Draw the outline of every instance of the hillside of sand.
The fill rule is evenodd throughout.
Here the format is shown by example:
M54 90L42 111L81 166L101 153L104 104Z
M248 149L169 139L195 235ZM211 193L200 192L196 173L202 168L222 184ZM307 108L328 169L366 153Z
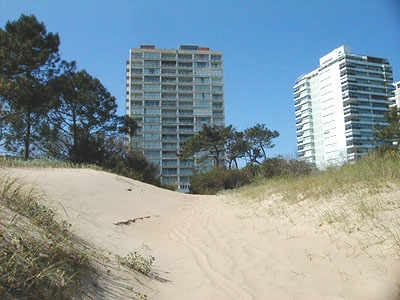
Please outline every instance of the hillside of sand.
M148 277L128 270L110 261L99 265L97 284L88 288L85 299L164 299L184 300L285 299L399 299L400 269L399 250L395 240L399 233L391 238L384 235L368 239L369 233L360 228L354 232L347 232L324 222L318 217L315 203L303 201L301 206L280 202L279 198L266 195L266 200L258 203L248 202L234 195L210 196L186 195L160 189L150 185L104 172L85 169L6 169L1 171L3 176L18 177L27 189L33 188L35 193L43 195L50 206L57 208L60 217L72 224L72 231L91 246L113 257L117 255L124 256L131 252L136 251L145 257L151 255L155 257L152 275ZM386 217L389 228L400 210L400 191L389 190L382 196L393 202L394 208Z

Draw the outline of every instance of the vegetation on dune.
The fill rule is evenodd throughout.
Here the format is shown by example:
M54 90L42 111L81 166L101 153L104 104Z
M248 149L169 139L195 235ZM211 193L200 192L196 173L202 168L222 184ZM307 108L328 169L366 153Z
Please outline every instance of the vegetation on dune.
M347 193L358 190L363 189L371 193L376 193L386 187L400 187L400 151L396 150L392 150L382 154L375 152L354 162L347 163L339 167L332 167L324 171L311 173L310 175L298 177L299 176L282 176L258 181L240 190L241 193L250 197L257 197L257 194L261 194L268 190L271 193L281 193L286 201L295 202L307 198L317 199L322 197Z
M0 254L0 294L2 299L70 299L77 291L84 277L91 274L94 270L90 263L88 258L92 255L92 251L69 231L70 225L64 221L56 221L55 216L55 211L45 206L30 193L23 192L20 184L15 180L3 178L0 183L0 213L1 217L0 228L0 241L1 247Z

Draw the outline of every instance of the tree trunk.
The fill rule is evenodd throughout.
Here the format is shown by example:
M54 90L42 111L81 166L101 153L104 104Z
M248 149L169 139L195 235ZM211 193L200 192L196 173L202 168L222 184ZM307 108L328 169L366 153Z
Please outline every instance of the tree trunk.
M24 155L24 159L25 161L29 159L30 153L30 148L31 130L31 115L29 111L27 111L26 114L26 134L25 138Z

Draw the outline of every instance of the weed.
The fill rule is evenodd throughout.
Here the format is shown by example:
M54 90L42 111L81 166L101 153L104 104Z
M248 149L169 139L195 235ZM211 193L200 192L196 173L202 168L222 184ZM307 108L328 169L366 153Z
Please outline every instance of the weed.
M123 265L124 265L131 269L135 270L147 276L151 275L151 266L155 260L155 257L150 255L148 259L143 257L142 255L135 251L136 252L132 252L128 253L125 257L122 257L118 255L116 255L117 260Z

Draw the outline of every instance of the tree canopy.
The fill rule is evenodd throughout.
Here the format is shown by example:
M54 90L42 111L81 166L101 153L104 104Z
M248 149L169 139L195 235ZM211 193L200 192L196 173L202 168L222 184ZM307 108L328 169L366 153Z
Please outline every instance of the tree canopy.
M57 64L60 60L58 50L60 42L58 34L48 33L44 24L39 22L35 16L22 15L17 21L6 23L4 30L0 28L0 48L1 70L0 94L2 113L2 120L8 124L1 137L5 140L5 146L7 150L23 154L24 159L29 159L32 146L40 139L39 133L42 122L49 108L51 99L47 83L57 74Z
M379 124L375 126L374 136L377 141L379 141L397 145L399 148L400 140L400 110L396 107L392 107L390 112L385 115L385 119L388 125L381 125Z
M210 126L203 124L202 130L197 133L192 137L185 142L180 152L180 156L185 159L197 153L201 154L198 160L200 164L207 161L213 161L215 166L218 167L222 165L224 157L225 146L232 133L232 125L224 128L218 128L214 126Z

